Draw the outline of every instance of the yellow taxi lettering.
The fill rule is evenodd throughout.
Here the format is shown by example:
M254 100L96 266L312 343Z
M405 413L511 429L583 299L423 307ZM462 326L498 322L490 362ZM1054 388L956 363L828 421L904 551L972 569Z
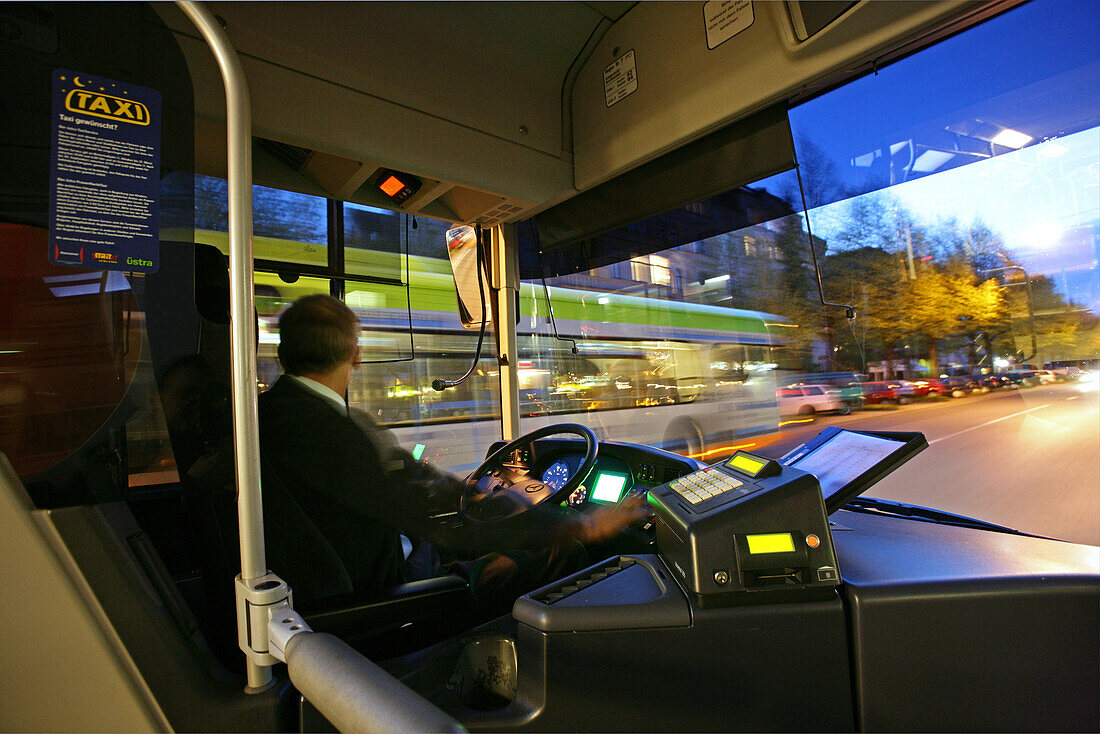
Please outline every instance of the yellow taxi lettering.
M96 111L100 111L110 113L111 111L106 99L102 97L94 97L92 101L87 108L87 112Z
M149 112L145 105L140 102L121 98L99 93L95 93L74 89L67 94L65 100L65 108L72 112L118 121L145 126L149 124Z

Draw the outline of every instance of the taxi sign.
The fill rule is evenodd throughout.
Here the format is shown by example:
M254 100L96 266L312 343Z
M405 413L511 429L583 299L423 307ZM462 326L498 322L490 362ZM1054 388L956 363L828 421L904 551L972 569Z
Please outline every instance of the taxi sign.
M56 68L52 74L51 157L48 259L54 264L97 270L117 270L138 273L153 273L159 268L159 218L161 127L161 94L155 90L82 72Z

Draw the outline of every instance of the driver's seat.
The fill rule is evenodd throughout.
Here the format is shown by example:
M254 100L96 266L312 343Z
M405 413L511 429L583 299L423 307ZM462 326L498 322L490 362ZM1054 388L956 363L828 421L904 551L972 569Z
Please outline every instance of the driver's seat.
M473 600L467 583L459 577L447 576L395 585L369 595L355 588L344 560L304 511L270 465L261 458L267 566L289 584L294 596L294 606L315 631L334 633L375 660L392 657L423 648L470 625L473 613ZM222 656L225 661L239 659L232 639L233 579L240 571L239 541L232 450L224 448L200 458L181 481L184 500L200 552L201 569L213 644L232 654Z

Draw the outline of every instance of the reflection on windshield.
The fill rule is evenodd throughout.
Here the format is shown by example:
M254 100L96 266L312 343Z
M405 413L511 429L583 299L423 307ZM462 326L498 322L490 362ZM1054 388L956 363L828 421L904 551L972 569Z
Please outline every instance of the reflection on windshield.
M1100 51L1092 36L1096 23L1073 23L1074 12L1052 14L1033 3L790 111L802 182L791 172L665 213L600 236L638 254L630 260L549 279L559 325L579 338L580 360L557 348L539 299L524 311L539 358L528 363L527 393L547 412L587 412L579 418L610 439L651 442L707 460L747 446L777 454L820 430L822 420L851 422L854 427L925 431L934 447L901 477L874 488L871 494L940 507L1029 531L1100 544L1100 420L1093 380L1100 351L1098 252L1100 243L1100 103L1088 81L1100 77ZM1042 516L1010 489L1024 475L1030 487L1048 486L1075 509L1054 520ZM810 242L821 264L826 300L852 304L858 318L821 305L811 263ZM738 308L760 320L762 331L721 322ZM627 317L608 310L617 298L641 305ZM569 293L583 306L564 318L557 302ZM1098 18L1096 5L1080 4L1078 18ZM529 411L528 425L539 425L539 411ZM1035 38L1026 48L1009 39ZM751 214L770 211L767 222Z

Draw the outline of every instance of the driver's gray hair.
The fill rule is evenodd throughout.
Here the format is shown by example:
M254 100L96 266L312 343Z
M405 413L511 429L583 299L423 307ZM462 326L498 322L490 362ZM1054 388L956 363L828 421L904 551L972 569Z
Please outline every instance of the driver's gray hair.
M278 348L278 360L287 374L300 375L324 373L351 359L354 354L359 334L359 323L355 313L341 301L329 295L317 294L303 297L290 306L279 318L280 342Z

